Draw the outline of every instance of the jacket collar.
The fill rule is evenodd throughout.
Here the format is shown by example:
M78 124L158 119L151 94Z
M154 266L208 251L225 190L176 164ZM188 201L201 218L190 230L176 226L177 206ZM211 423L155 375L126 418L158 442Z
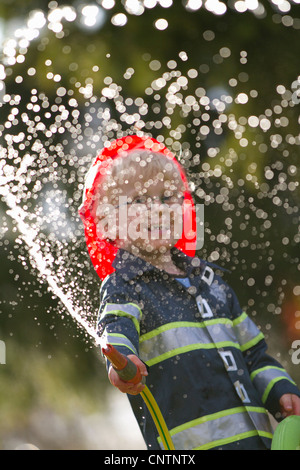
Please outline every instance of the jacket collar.
M112 265L118 273L122 275L127 281L151 272L159 274L165 273L148 262L122 249L119 249L114 260ZM175 264L185 272L187 277L192 277L201 273L206 266L205 262L197 257L190 257L178 249L174 247L171 250L172 258ZM175 276L169 275L171 277Z

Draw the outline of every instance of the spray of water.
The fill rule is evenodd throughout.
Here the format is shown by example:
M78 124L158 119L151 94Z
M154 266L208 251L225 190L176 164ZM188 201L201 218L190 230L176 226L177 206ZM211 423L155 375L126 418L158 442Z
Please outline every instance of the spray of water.
M94 341L96 345L104 344L103 343L97 334L95 329L86 321L84 319L81 309L76 308L73 304L72 298L68 292L65 293L63 289L59 284L59 280L50 268L45 259L40 249L39 243L37 241L38 234L36 230L25 221L28 214L18 205L16 197L8 191L7 186L0 187L0 195L3 196L8 207L7 214L15 221L20 235L28 250L28 252L32 265L46 282L53 293L62 303L67 311L76 322L90 337Z

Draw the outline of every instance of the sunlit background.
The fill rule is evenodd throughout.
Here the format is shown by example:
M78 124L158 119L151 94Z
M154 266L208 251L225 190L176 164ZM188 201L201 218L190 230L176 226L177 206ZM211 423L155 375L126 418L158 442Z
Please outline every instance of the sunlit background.
M185 167L196 202L205 203L205 245L198 255L230 270L226 278L238 294L241 303L265 334L272 353L300 384L300 365L293 361L294 343L300 336L299 229L299 194L300 8L297 0L178 1L166 0L41 1L2 0L0 7L0 238L2 268L0 295L0 341L5 344L5 357L0 358L1 449L145 449L126 398L108 384L104 363L93 338L99 300L100 283L90 263L78 214L86 172L97 153L114 138L133 133L152 136L169 147Z

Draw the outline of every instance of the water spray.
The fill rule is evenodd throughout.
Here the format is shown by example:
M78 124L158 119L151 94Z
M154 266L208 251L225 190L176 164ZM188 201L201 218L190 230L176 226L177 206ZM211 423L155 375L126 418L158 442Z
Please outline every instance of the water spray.
M42 278L46 280L50 289L53 293L63 304L67 311L80 327L94 340L97 345L103 343L103 341L97 334L96 330L89 325L82 317L82 311L74 307L69 295L65 293L59 285L59 281L55 275L50 270L42 253L39 245L36 240L37 236L37 232L30 226L26 222L26 212L18 205L18 201L16 196L10 192L8 186L0 186L0 194L5 201L8 207L7 213L16 223L20 236L25 244L32 263L40 274Z
M50 289L53 293L62 303L67 311L76 322L94 341L96 345L101 347L103 353L110 361L122 380L134 383L139 383L143 379L136 365L125 356L120 353L111 345L106 343L106 340L98 336L96 329L90 326L82 317L82 312L75 308L70 298L59 285L59 282L57 278L48 267L37 241L37 232L25 222L26 212L19 206L17 197L10 192L7 185L0 186L0 194L5 201L8 207L7 214L15 221L20 235L27 248L32 263L41 275L47 282ZM144 390L140 393L147 406L166 450L174 450L174 446L162 414L153 396L146 385Z

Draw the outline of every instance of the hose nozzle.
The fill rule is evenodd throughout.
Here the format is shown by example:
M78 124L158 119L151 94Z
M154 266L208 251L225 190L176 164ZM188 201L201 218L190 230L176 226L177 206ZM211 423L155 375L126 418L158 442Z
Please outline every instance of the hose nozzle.
M137 366L126 356L122 354L114 348L111 344L107 344L106 346L101 349L103 353L109 360L121 379L124 381L129 382L135 384L142 382L144 378L141 374Z

